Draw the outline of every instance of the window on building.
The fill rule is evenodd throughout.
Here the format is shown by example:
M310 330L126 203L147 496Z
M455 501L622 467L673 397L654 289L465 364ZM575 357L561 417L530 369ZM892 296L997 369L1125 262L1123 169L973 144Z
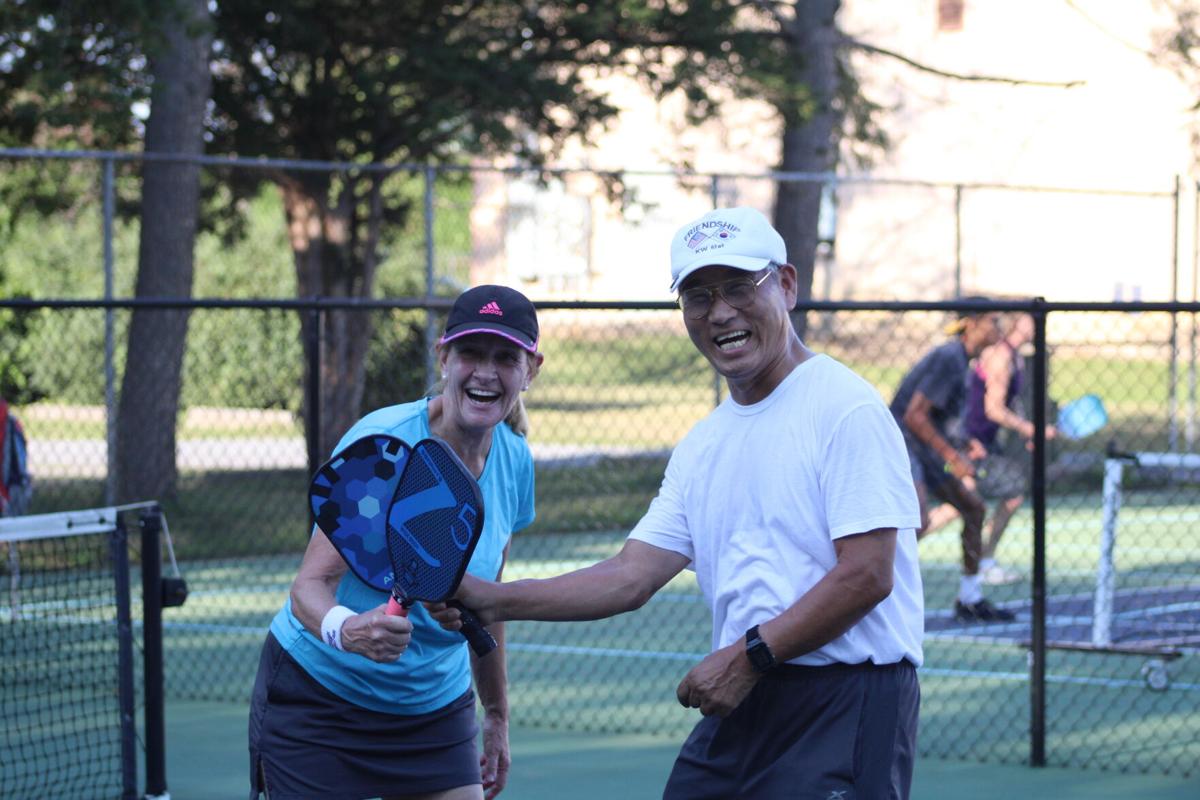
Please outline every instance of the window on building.
M937 0L938 31L962 31L965 0Z

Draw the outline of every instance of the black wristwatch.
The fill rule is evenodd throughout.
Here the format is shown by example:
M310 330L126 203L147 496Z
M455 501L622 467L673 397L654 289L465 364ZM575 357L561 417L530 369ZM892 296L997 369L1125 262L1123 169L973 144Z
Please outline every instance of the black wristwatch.
M746 631L746 645L747 655L752 666L757 672L765 673L773 669L777 664L776 660L767 643L760 637L758 625L754 625Z

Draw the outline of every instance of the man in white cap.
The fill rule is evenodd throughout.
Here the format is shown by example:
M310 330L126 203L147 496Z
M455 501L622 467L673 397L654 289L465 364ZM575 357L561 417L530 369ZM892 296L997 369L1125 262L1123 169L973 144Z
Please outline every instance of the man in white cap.
M682 747L664 792L664 798L908 798L916 747L919 689L916 671L922 660L923 600L914 533L921 521L903 437L876 389L839 362L806 349L787 316L797 299L797 270L787 262L784 241L760 213L747 207L715 210L678 230L671 246L672 283L692 342L727 380L730 397L692 429L672 454L659 493L618 554L595 565L549 579L496 583L465 579L459 596L487 622L508 619L573 620L602 618L637 608L683 569L692 568L713 614L712 651L689 671L677 688L678 702L704 715ZM433 610L445 628L457 629L457 611L442 606Z

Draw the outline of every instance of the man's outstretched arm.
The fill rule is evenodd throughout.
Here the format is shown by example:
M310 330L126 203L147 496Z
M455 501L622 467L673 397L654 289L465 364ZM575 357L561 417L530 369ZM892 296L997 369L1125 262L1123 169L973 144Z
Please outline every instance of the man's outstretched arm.
M601 619L639 608L655 593L690 563L684 555L632 539L626 541L620 552L608 559L572 572L545 579L527 579L504 583L487 582L466 574L455 597L477 614L485 625L498 621L517 620L567 621ZM445 629L456 630L460 627L458 610L441 604L430 604L426 606Z

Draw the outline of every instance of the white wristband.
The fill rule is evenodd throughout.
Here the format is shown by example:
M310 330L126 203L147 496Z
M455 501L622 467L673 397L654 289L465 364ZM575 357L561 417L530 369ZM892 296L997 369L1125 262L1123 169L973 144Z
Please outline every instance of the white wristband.
M338 650L344 650L341 639L341 630L343 625L348 618L355 616L356 612L347 607L340 605L335 605L325 615L321 624L322 637L325 643Z

